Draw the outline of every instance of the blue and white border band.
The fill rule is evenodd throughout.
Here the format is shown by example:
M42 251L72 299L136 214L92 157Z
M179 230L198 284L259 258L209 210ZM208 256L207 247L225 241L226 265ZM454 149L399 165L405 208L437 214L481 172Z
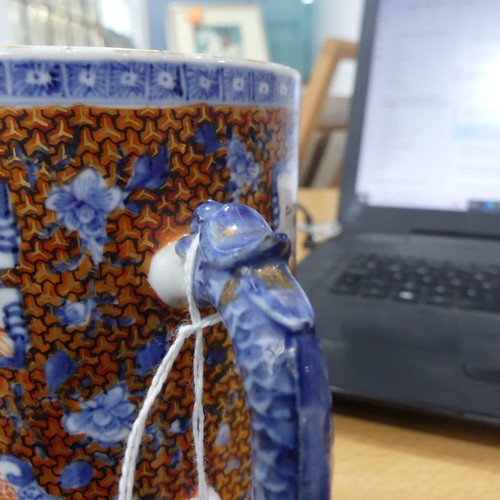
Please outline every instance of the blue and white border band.
M292 71L276 71L265 69L265 65L245 66L190 62L129 60L93 60L21 59L17 58L9 59L0 56L0 105L24 106L46 104L58 104L65 105L79 103L123 107L140 106L164 106L203 102L210 104L236 104L241 105L253 103L297 108L299 101L300 78Z

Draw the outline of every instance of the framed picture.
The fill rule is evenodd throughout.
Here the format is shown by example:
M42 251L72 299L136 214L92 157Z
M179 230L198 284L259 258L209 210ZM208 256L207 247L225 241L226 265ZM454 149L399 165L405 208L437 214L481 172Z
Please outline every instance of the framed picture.
M222 57L242 58L265 61L269 58L264 26L260 6L256 4L198 4L174 3L167 6L167 41L169 50L186 53L199 53Z

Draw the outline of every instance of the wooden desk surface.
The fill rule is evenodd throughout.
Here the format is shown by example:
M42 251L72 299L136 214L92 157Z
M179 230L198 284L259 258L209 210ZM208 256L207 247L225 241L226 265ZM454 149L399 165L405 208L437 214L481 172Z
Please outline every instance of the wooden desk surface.
M334 404L334 423L335 431L333 493L334 500L395 500L467 499L500 500L500 427L496 427L407 411L383 408L372 405L336 400ZM332 189L302 189L299 193L299 201L310 210L315 222L325 222L331 219L338 201L338 192ZM299 247L297 253L299 260L306 254ZM304 240L299 234L298 244Z

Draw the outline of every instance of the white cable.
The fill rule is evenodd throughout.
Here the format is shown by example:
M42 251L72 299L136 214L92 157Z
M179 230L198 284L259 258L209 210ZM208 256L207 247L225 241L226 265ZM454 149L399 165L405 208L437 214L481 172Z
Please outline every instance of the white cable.
M192 423L198 483L198 500L208 500L208 488L204 464L204 416L202 396L203 392L203 367L204 363L203 346L203 329L221 322L220 314L213 314L202 319L193 294L193 283L195 262L200 238L196 237L192 243L187 254L185 264L188 306L191 318L191 324L182 325L178 328L175 340L158 367L127 441L119 485L118 500L132 500L134 486L136 463L149 412L154 404L186 339L195 333L195 345L193 365L193 372L195 399L192 419Z
M337 235L341 230L340 224L336 221L331 221L323 223L315 224L298 223L296 227L298 232L304 232L311 235L315 239L324 239L332 237Z

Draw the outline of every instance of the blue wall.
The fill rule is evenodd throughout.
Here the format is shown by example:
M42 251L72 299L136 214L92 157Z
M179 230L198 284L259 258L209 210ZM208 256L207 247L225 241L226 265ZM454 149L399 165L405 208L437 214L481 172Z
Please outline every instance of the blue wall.
M270 56L272 61L291 66L299 70L305 79L308 76L314 59L312 41L312 20L315 3L305 3L301 0L261 0L260 3L265 23ZM150 38L150 49L167 50L167 6L173 0L147 0ZM198 0L197 3L229 3L228 0L217 2L213 0ZM231 0L231 3L253 3L246 0Z
M300 0L262 0L261 6L266 26L267 37L271 60L293 67L301 72L303 77L307 79L314 60L312 38L312 16L315 3L305 3Z

